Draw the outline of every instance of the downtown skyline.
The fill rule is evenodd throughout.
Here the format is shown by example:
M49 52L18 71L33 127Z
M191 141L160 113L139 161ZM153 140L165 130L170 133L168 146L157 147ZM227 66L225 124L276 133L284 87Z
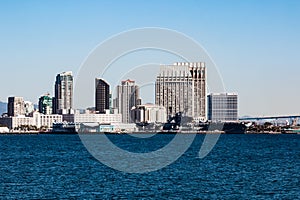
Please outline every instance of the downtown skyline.
M266 1L262 2L248 1L241 2L231 1L225 4L219 1L213 2L202 1L174 2L169 1L163 2L92 2L86 3L79 1L75 3L69 2L29 2L1 2L1 23L4 30L0 33L2 45L0 49L1 55L1 62L0 101L6 102L8 96L22 96L27 100L36 102L36 96L42 94L53 91L53 75L60 71L73 71L75 79L81 64L85 58L96 45L110 36L129 29L141 27L162 27L177 30L193 38L201 44L208 52L217 65L224 82L226 91L236 91L239 95L239 106L240 116L247 115L255 116L259 115L296 114L300 112L300 96L298 92L298 74L300 73L298 57L299 36L299 7L300 3L296 1ZM174 13L180 13L185 10L190 11L183 14L168 16L166 11ZM173 63L174 59L163 59L161 63ZM130 62L125 60L124 64L119 66L131 66ZM145 102L154 101L146 97ZM112 15L119 12L120 16ZM88 15L83 14L89 11Z

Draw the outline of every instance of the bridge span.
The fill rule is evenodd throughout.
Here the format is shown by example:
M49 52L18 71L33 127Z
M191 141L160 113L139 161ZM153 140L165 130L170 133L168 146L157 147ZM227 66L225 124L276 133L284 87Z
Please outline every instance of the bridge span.
M300 118L300 115L280 115L278 116L270 116L254 117L243 117L238 119L241 121L246 121L261 120L267 120L272 119L276 120L281 119L296 119Z

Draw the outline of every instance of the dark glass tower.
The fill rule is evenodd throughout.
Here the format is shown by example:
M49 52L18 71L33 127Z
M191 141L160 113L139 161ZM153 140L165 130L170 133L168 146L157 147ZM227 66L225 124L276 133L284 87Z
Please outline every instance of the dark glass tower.
M110 92L109 84L105 81L102 79L96 78L95 81L95 108L96 112L103 114L106 112L104 111L109 109L110 96L109 92Z

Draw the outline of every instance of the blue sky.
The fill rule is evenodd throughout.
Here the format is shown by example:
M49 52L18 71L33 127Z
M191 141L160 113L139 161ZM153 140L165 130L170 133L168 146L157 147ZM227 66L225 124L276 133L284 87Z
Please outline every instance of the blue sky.
M81 64L92 49L101 42L111 36L120 32L135 28L148 27L162 27L176 30L193 38L201 44L208 52L217 65L225 83L226 91L239 93L240 115L259 115L292 114L300 113L300 50L300 1L294 0L286 1L266 0L262 1L250 0L240 1L236 0L220 1L165 1L69 1L0 1L0 67L1 71L0 88L0 100L5 102L10 95L21 96L30 101L37 102L39 96L47 92L53 93L53 87L55 76L59 72L71 70L76 74Z

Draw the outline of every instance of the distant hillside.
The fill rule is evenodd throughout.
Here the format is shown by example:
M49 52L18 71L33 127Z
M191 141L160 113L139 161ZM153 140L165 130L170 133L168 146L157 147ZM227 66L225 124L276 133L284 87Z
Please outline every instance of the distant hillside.
M7 103L1 102L0 103L0 115L2 115L2 113L6 113L7 111Z

